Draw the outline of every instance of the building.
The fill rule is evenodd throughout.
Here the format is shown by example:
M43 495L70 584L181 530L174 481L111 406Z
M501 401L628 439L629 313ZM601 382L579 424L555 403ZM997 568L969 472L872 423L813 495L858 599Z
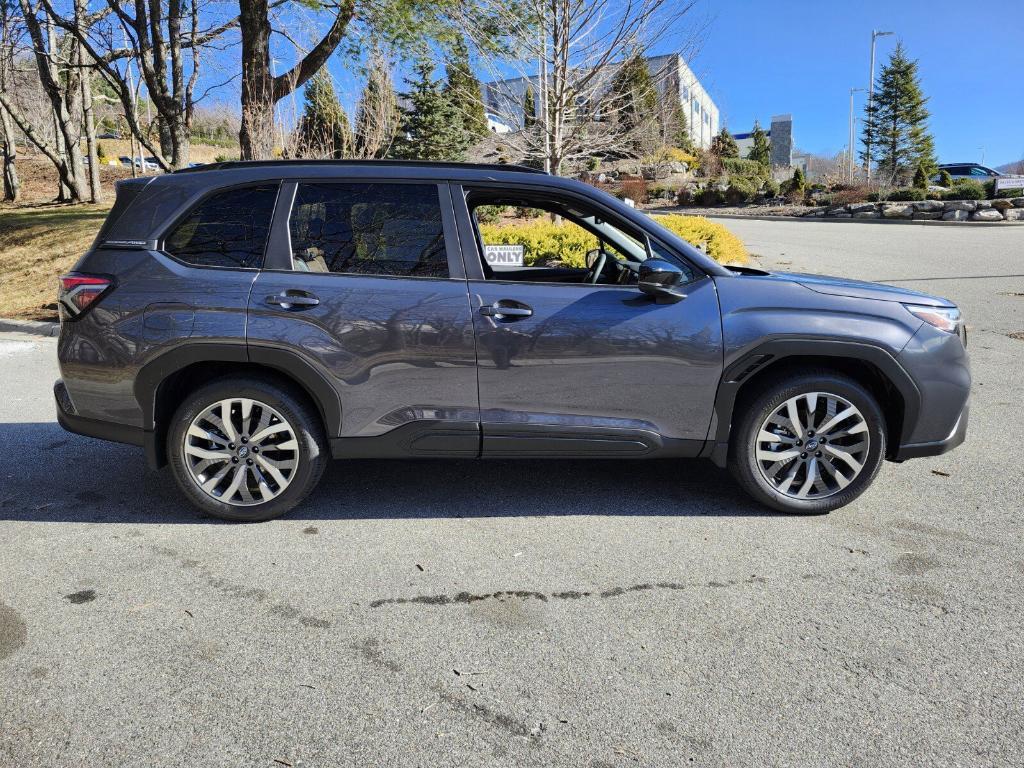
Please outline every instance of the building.
M792 120L792 114L784 114L771 117L770 127L766 130L770 145L771 166L779 168L789 168L794 166ZM739 148L740 157L746 157L753 144L752 133L738 133L733 136Z
M644 58L662 98L675 98L684 109L689 132L695 145L704 148L709 147L713 137L719 130L719 109L680 54L675 53ZM532 86L535 96L538 92L538 77L532 76L493 81L482 85L482 92L486 111L500 117L503 121L512 125L518 130L523 126L523 102L527 86ZM609 84L614 76L614 69L610 68L604 77ZM535 98L536 109L540 105Z

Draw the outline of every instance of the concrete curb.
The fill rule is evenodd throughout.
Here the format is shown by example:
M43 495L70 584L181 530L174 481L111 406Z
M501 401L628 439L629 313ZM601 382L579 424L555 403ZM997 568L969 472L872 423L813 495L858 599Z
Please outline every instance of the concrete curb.
M684 209L666 211L643 211L651 216L668 215L680 215L697 216L712 219L730 219L793 222L797 221L837 223L916 225L936 226L1001 227L1024 225L1024 221L956 221L868 218L849 218L755 214L707 213L689 213Z
M0 332L12 332L36 335L50 337L56 337L59 332L60 324L56 322L37 321L0 318Z

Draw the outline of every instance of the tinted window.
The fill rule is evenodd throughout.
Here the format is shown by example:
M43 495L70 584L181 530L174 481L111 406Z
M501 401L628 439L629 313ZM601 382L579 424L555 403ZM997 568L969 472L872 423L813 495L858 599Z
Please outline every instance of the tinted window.
M449 274L437 187L432 184L301 184L298 189L289 224L293 266L295 270L359 274L447 278Z
M200 266L239 268L257 268L261 266L277 193L277 184L223 191L208 198L195 207L166 240L165 249L174 256L188 263Z

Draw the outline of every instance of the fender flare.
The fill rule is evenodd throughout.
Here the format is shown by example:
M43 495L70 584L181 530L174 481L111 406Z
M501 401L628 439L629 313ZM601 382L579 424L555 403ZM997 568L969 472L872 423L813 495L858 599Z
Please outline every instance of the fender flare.
M871 363L883 374L904 399L904 410L900 444L906 443L917 421L921 406L922 396L915 382L894 356L886 349L866 341L852 341L828 339L800 338L774 338L759 344L746 352L724 370L715 399L714 410L705 448L701 455L710 458L717 466L726 467L736 397L741 387L752 375L781 360L798 357L830 357Z

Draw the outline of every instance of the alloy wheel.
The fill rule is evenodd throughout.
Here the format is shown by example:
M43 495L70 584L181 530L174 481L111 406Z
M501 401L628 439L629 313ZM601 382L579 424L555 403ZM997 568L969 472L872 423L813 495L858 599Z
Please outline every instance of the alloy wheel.
M267 502L279 496L291 483L299 463L299 443L294 429L280 413L269 405L251 398L227 398L211 404L194 419L185 433L182 448L182 456L191 478L202 491L218 501L235 506L250 506Z
M839 493L859 476L866 462L870 445L870 434L867 422L858 408L845 398L830 393L810 392L791 397L774 410L764 421L754 438L756 463L763 477L777 492L798 500L820 499Z

